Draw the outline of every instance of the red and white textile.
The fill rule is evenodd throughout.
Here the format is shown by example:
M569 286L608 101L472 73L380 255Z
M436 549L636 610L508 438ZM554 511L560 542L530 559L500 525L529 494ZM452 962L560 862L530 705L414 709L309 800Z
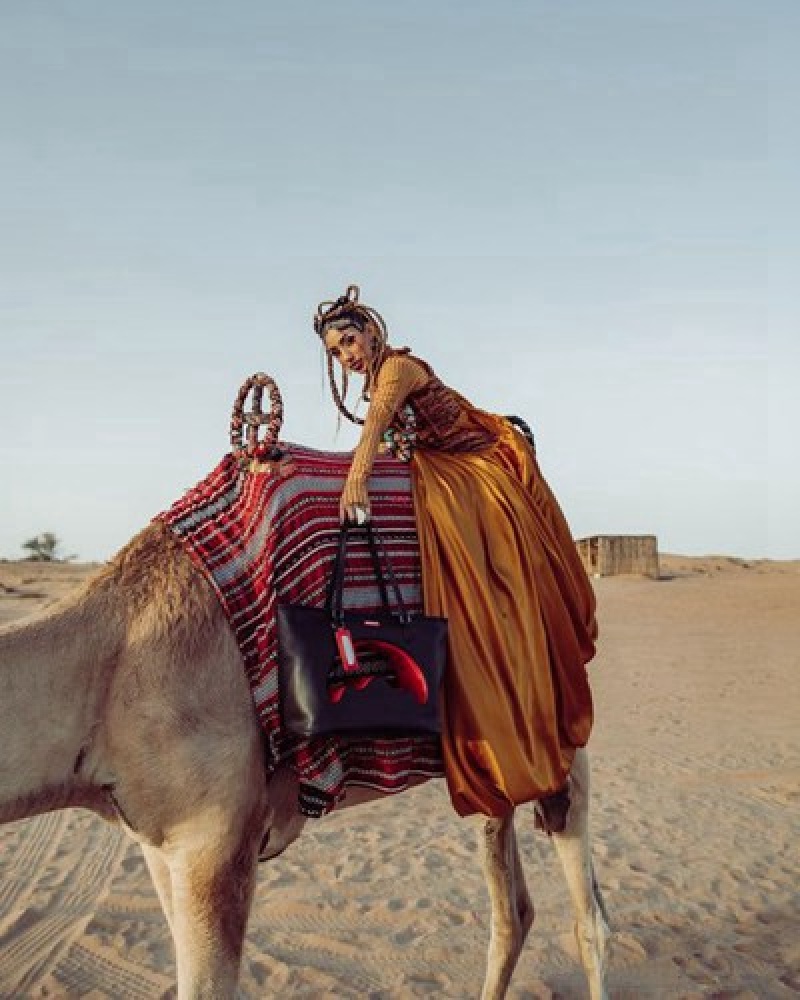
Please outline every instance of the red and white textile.
M404 790L412 777L418 781L443 774L439 741L426 738L295 740L282 733L279 709L275 607L277 602L321 606L337 542L339 500L352 455L318 451L298 445L281 443L285 458L262 473L243 472L232 455L227 455L211 473L157 518L169 526L215 589L239 644L258 716L266 736L269 767L288 759L300 778L300 810L308 816L321 816L333 809L348 785L368 786L385 795ZM407 606L421 611L420 564L408 465L388 457L377 457L369 483L372 519L385 541ZM356 538L349 547L344 606L373 610L381 603L365 542Z

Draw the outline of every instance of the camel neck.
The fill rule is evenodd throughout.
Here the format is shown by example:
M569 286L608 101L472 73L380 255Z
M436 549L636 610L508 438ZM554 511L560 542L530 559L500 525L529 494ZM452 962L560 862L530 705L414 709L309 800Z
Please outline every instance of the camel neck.
M0 730L3 739L0 754L0 821L9 821L73 803L79 779L77 765L91 737L93 722L104 693L103 671L113 659L113 629L102 620L100 595L83 594L30 621L0 629Z

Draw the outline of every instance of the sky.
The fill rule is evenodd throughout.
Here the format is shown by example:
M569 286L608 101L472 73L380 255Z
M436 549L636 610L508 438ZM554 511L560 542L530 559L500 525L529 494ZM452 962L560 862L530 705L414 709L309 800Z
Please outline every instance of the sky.
M275 377L285 399L284 439L341 451L353 447L357 432L336 422L310 320L317 304L354 283L387 320L393 344L409 344L448 382L488 411L520 414L534 427L541 466L578 537L601 533L656 533L662 552L800 558L800 428L797 275L800 271L796 106L800 73L795 53L800 7L792 0L407 0L402 3L244 0L110 4L103 0L20 0L0 6L0 557L20 558L24 541L45 530L59 535L62 554L103 561L210 470L227 451L230 409L241 381L257 370Z

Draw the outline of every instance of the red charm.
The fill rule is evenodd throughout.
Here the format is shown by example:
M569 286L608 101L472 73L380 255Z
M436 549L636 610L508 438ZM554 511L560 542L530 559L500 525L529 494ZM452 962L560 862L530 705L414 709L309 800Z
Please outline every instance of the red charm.
M356 655L350 630L346 626L341 626L334 631L337 646L343 669L348 672L357 669L359 664Z

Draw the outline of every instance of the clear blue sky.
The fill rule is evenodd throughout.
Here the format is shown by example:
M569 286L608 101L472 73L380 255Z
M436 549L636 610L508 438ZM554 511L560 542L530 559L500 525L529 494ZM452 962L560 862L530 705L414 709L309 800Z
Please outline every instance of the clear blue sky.
M226 450L230 406L242 378L259 369L276 376L285 397L284 437L321 447L351 448L352 431L335 432L335 412L322 387L319 349L309 325L314 306L354 281L387 319L396 344L409 343L452 384L485 408L524 415L536 429L541 463L576 533L655 532L664 551L800 558L799 359L794 277L799 271L796 131L798 3L742 0L487 0L155 2L109 3L105 0L27 0L0 7L0 556L19 557L23 540L49 529L83 559L104 559L215 464Z

